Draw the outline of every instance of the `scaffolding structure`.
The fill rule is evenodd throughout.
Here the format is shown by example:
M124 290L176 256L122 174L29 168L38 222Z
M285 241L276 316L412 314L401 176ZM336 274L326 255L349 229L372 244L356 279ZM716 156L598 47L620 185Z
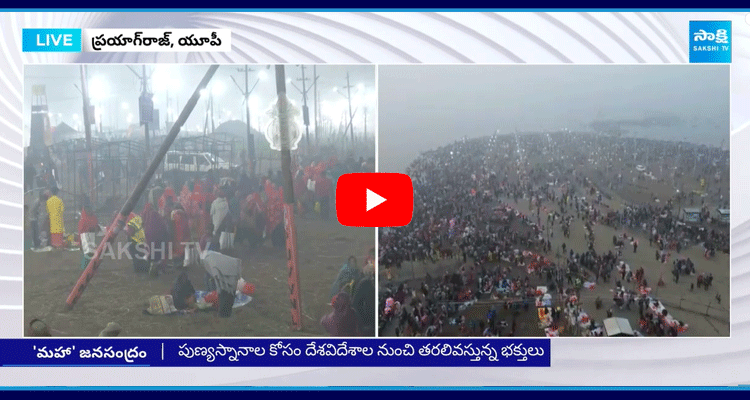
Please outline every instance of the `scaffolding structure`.
M58 180L61 187L61 194L66 205L66 218L75 218L75 214L80 211L83 196L93 193L92 204L97 215L103 221L108 221L117 208L119 199L126 198L145 170L142 158L145 148L142 141L129 140L105 141L100 139L92 138L92 168L94 176L94 189L91 188L88 179L88 157L85 139L73 139L57 143L49 147L50 152L59 164Z

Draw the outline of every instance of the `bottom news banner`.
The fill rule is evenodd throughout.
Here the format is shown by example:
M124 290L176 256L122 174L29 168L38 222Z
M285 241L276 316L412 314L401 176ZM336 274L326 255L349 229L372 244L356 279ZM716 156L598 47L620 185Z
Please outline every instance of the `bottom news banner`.
M205 339L69 339L16 339L0 340L0 365L7 367L52 366L126 366L195 367L208 366L271 367L320 367L327 366L366 367L439 367L454 366L477 367L550 367L550 339L495 339L480 340L447 339L443 340L421 339L404 340L400 339L229 339L225 340Z

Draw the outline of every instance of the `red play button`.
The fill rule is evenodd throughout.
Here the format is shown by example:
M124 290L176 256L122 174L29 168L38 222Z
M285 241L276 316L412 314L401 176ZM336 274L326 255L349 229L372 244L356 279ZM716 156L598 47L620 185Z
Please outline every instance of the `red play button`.
M343 175L338 179L336 191L336 209L338 220L342 225L358 227L384 227L403 226L411 223L413 208L413 189L411 180L408 175L392 173L353 173Z

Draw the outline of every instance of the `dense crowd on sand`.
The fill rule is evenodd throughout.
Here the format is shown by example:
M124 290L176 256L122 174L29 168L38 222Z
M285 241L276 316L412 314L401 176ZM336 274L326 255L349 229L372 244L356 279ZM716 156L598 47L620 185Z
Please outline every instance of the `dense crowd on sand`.
M711 207L727 207L726 193L708 188L705 181L716 178L717 183L727 171L725 152L713 148L693 146L679 155L670 143L643 140L638 147L626 139L568 132L560 135L532 134L495 136L470 140L464 139L420 156L407 170L414 184L414 215L409 226L380 230L380 267L386 271L381 281L379 310L381 335L516 335L517 317L522 310L538 309L541 326L539 333L554 336L565 330L593 336L603 335L602 321L593 321L580 306L581 292L598 284L612 285L612 308L637 306L640 311L639 335L676 335L688 329L684 322L675 320L652 295L650 284L663 285L663 281L648 283L643 268L632 268L623 259L623 252L653 251L656 264L671 264L676 281L683 275L697 275L697 283L709 290L713 274L701 272L700 261L679 256L683 249L701 245L708 260L719 251L728 252L728 227L717 221ZM700 191L674 190L664 177L657 182L669 188L669 194L653 193L647 201L615 201L612 197L629 186L646 186L653 175L645 170L629 179L623 160L639 158L645 165L650 157L673 161L653 168L694 169ZM397 278L406 263L450 265L441 276L427 276L407 282ZM690 206L700 209L699 220L693 223L684 222L680 209ZM611 239L594 237L596 225L607 225L617 232ZM481 318L467 318L470 308L489 303L489 311ZM596 252L594 242L612 240L610 251ZM585 240L569 239L574 225L583 229ZM604 300L596 298L596 308L605 307ZM710 162L692 165L696 157ZM592 172L585 164L597 164ZM513 318L500 318L507 313Z
M170 296L153 296L144 312L154 315L190 312L218 307L219 298L210 294L217 291L216 283L206 274L205 296L197 300L195 287L184 272L201 261L201 254L212 251L233 257L240 257L258 246L284 247L286 243L283 212L284 197L281 171L260 176L240 171L212 170L199 176L194 174L187 182L179 180L187 174L165 174L151 185L127 218L123 230L134 272L156 277L162 274L175 274L176 278ZM97 217L90 199L86 195L82 198L76 233L65 232L65 206L57 181L34 178L26 180L39 195L26 209L32 251L43 252L64 249L81 249L83 266L94 256L98 232L107 229ZM332 285L330 302L332 311L319 322L331 336L374 335L375 325L373 314L375 306L374 247L360 269L355 256L349 256ZM374 160L355 160L351 158L340 162L334 158L304 166L293 166L293 187L296 203L294 209L301 216L331 220L335 180L341 173L374 171ZM49 328L41 321L34 320L29 325L32 336ZM241 279L238 290L249 296L255 287Z

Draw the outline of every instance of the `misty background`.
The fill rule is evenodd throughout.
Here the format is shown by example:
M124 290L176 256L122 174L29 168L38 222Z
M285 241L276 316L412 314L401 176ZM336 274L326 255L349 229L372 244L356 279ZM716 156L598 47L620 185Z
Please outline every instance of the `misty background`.
M357 109L352 124L356 133L361 135L365 128L374 136L376 106L375 67L371 65L317 65L316 69L321 122L337 127L348 121L347 78L348 73L353 108ZM242 93L245 88L244 65L223 65L217 70L208 87L214 98L214 113L215 125L234 120L246 121L245 107L249 107L251 127L263 133L270 119L266 113L276 99L275 66L251 65L248 77L250 89L257 82L246 104ZM104 134L126 130L140 130L138 107L138 99L142 88L140 78L126 65L100 65L87 65L90 103L96 107L96 122ZM34 85L45 85L50 121L53 126L64 123L79 132L83 132L83 102L80 90L81 78L79 65L27 65L24 71L24 146L29 146L30 134L31 105L35 100L32 91ZM154 107L160 111L160 126L149 128L163 134L168 130L167 122L175 120L208 69L208 65L159 64L146 66L150 90L153 94ZM302 71L299 65L286 65L287 96L300 108L302 102ZM189 132L203 132L208 108L207 96L199 101L183 128ZM313 84L313 65L305 65L306 90ZM309 109L313 112L313 89L308 91ZM135 72L141 75L144 68L140 65L133 65ZM95 131L92 136L99 137L99 133ZM365 125L365 114L369 120ZM138 131L132 135L143 135Z
M422 152L440 147L463 137L480 137L498 133L554 131L565 129L577 131L605 131L612 127L619 127L626 136L688 142L728 148L730 132L729 109L729 67L723 66L510 66L379 66L379 172L402 172Z

